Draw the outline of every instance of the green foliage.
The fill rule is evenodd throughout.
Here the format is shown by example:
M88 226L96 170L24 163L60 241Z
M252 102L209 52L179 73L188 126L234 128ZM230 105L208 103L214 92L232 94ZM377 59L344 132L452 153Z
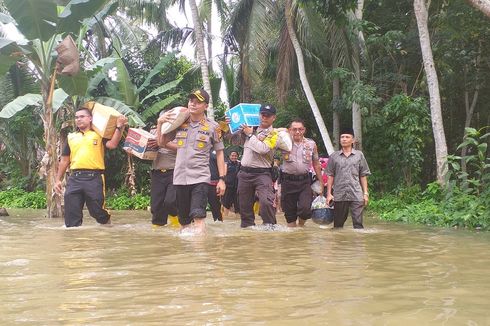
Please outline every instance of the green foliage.
M367 130L365 145L367 157L373 172L372 185L379 191L390 191L399 187L411 186L420 180L424 158L427 135L430 131L430 116L426 101L422 98L415 98L402 94L394 95L380 110L372 110L372 114L365 119Z
M35 114L31 111L24 111L8 120L0 119L0 144L4 143L4 148L0 149L0 188L15 187L30 191L39 188L40 184L40 180L37 171L40 159L37 154L43 143L42 135L43 129L42 122L35 118Z
M17 188L13 188L5 191L0 191L0 207L11 208L26 208L41 209L46 208L46 196L44 192L39 190L34 192L28 192L24 190Z
M490 159L487 154L488 150L488 138L490 138L490 133L483 134L485 130L490 130L490 125L477 130L473 128L465 128L465 136L462 143L458 146L458 149L465 148L468 150L465 156L461 157L452 155L448 157L449 170L448 174L450 189L456 188L460 189L469 194L479 195L485 189L489 188L490 184ZM465 168L459 163L463 161L465 164Z
M436 182L428 185L427 189L422 193L415 193L408 191L409 196L403 196L399 197L396 193L385 195L378 199L375 198L370 202L369 209L375 211L383 219L390 221L448 227L454 227L475 229L490 230L490 213L488 210L490 199L490 191L480 197L460 191L453 191L450 193L443 191Z
M119 210L133 210L131 209L140 210L146 210L149 205L150 207L150 196L142 194L136 194L135 196L131 196L126 188L121 188L118 192L112 195L107 197L106 202L106 207L110 209Z
M443 189L436 183L428 184L425 191L421 193L418 187L404 188L400 191L394 192L372 202L370 208L379 213L380 217L387 220L450 227L459 227L475 229L490 230L490 166L487 151L487 141L490 133L482 134L490 127L485 127L478 130L467 127L464 141L458 148L468 146L469 150L465 157L451 156L447 159L449 163L448 187ZM461 168L461 161L467 162L466 171Z

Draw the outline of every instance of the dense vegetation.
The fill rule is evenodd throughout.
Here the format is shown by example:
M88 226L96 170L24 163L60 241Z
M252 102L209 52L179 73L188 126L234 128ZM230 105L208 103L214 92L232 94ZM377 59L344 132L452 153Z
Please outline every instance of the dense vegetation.
M70 31L79 48L82 68L80 76L70 81L65 77L57 81L56 88L66 93L53 115L58 149L73 126L73 109L88 99L113 106L131 116L131 125L151 128L161 109L185 103L187 92L209 80L213 96L213 112L216 119L222 117L224 110L240 102L270 102L279 108L276 126L286 126L292 117L298 116L306 120L309 135L319 143L324 156L329 148L324 142L327 129L334 147L338 147L339 127L360 124L356 132L373 173L369 180L372 197L370 208L381 217L389 220L437 225L490 229L490 163L488 145L490 129L490 19L463 0L430 1L428 16L431 49L438 78L443 127L448 156L445 162L446 171L441 182L438 168L435 136L441 127L434 124L432 99L429 93L430 82L424 69L417 21L414 12L414 1L368 0L363 1L285 0L243 0L203 2L199 10L205 41L222 38L224 50L217 55L207 48L207 58L219 58L213 62L207 62L208 71L204 71L202 57L196 62L181 55L182 44L198 37L192 28L179 28L170 24L177 18L167 16L166 1L110 0L91 0L83 12L94 11L87 19L60 19L51 34L39 36L47 45L52 34L55 43ZM47 149L45 105L42 101L11 105L16 98L45 92L44 84L53 70L34 69L38 61L28 54L16 63L9 54L12 44L2 41L0 71L0 207L45 207L46 201L43 190L49 183L49 173L56 165L47 164ZM114 209L142 209L148 206L149 163L135 158L131 159L121 150L107 152L108 206ZM12 0L0 1L2 27L17 17ZM29 27L29 21L19 19L16 26L35 45L37 36ZM219 21L211 14L210 3L217 8L221 19L221 35L211 35L210 28ZM287 23L293 23L303 58L299 56ZM41 7L49 5L47 0L15 0ZM59 5L86 6L81 1L59 1ZM159 32L151 34L139 27L142 23ZM219 98L219 93L227 93L227 106ZM197 55L204 50L196 42ZM306 95L308 86L315 101ZM293 21L287 20L287 13L292 13ZM315 104L321 116L315 115Z

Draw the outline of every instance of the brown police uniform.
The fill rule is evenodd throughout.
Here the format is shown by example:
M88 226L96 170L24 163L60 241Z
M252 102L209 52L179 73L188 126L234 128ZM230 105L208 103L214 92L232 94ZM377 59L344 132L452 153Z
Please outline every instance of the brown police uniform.
M255 200L255 195L257 195L260 206L259 214L262 219L264 224L276 224L274 201L275 198L271 173L274 151L277 139L277 133L272 126L266 129L257 128L252 135L248 137L242 133L237 134L232 136L232 144L243 144L244 148L240 170L238 174L238 192L241 221L241 227L246 227L255 225L255 217L253 207Z
M166 148L159 148L156 159L152 162L151 179L151 202L152 224L159 225L167 225L168 215L177 215L176 191L173 185L173 174L176 158L176 152Z
M99 224L107 224L111 216L105 208L105 180L104 175L105 165L104 158L105 146L102 137L92 130L89 130L84 133L79 131L68 134L68 141L61 155L70 157L70 173L68 179L64 196L65 208L65 225L68 227L82 226L83 216L82 210L85 203L89 211L90 215L96 219Z
M305 137L301 143L297 143L293 142L293 146L291 152L283 152L283 163L281 167L281 203L287 223L291 223L296 221L298 217L304 220L311 218L311 206L313 195L310 183L310 177L309 173L313 160L318 160L318 156L315 151L316 145L314 141Z
M187 225L191 223L194 218L202 218L206 216L206 209L208 189L208 184L211 180L210 175L209 161L211 148L217 151L225 149L221 137L221 131L217 123L207 118L205 118L198 122L191 122L190 118L173 132L169 134L170 139L175 139L177 146L177 151L173 182L177 193L177 203L179 214L179 221L181 225Z

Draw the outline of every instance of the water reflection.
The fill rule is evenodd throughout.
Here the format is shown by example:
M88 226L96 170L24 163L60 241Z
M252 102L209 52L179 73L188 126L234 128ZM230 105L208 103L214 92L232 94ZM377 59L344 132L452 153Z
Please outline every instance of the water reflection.
M237 219L214 224L209 218L207 235L195 237L182 235L173 227L151 229L147 212L117 212L113 227L100 227L88 218L82 228L64 229L61 220L42 219L39 211L13 211L11 216L0 220L0 320L0 324L107 324L229 325L251 323L259 324L370 325L489 325L490 321L487 311L490 304L489 260L490 234L392 224L367 219L366 230L340 230L322 229L310 222L305 229L291 229L281 226L272 231L259 228L242 230Z

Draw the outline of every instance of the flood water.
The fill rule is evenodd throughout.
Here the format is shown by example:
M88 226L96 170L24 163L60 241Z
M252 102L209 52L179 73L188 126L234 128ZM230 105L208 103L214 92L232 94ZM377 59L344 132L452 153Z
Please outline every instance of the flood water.
M365 220L366 230L356 231L349 226L342 230L323 229L309 221L305 229L291 230L282 225L276 230L240 230L238 220L232 218L216 224L208 217L207 236L180 235L177 228L170 227L151 229L149 212L113 212L113 227L98 226L85 212L84 227L65 229L61 219L43 219L44 211L24 210L9 210L11 217L0 217L0 325L257 325L490 325L490 233L394 224L372 219Z

